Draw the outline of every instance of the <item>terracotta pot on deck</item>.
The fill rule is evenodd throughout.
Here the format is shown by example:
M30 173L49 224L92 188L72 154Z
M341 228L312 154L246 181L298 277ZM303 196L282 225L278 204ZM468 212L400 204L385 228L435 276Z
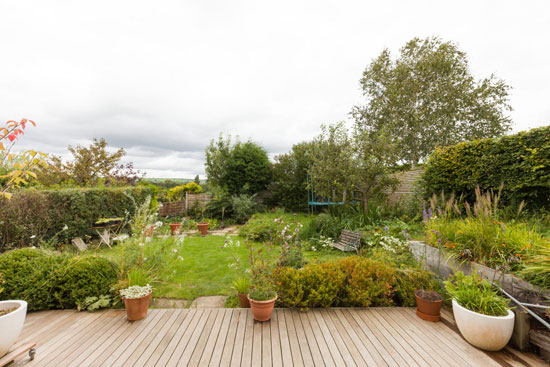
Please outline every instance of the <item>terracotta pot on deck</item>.
M417 307L416 312L418 316L424 320L429 321L436 322L440 320L440 311L443 300L441 296L436 292L432 291L416 290L415 295L417 303Z
M274 304L277 299L277 295L276 297L270 300L264 301L256 301L247 296L248 302L249 300L251 310L256 321L266 321L270 320L271 315L274 309Z
M238 295L239 305L241 308L251 308L250 303L248 299L248 294L243 294L239 293Z
M180 228L181 227L181 223L170 223L169 225L170 227L172 236L174 236L176 233Z
M206 236L208 232L209 223L205 222L199 222L201 223L197 223L197 226L202 235L202 236Z
M130 321L134 321L142 319L146 317L151 297L151 292L149 294L140 298L129 299L123 298L127 314L127 319Z

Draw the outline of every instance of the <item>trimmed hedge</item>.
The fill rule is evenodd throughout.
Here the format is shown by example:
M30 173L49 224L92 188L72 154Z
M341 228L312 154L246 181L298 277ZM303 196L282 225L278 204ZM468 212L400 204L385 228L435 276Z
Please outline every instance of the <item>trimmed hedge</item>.
M13 299L21 299L27 301L30 311L63 308L73 308L84 303L86 297L98 297L102 295L112 295L112 288L118 281L116 265L108 259L98 256L75 256L36 249L25 248L6 252L0 256L0 274L2 274L4 291L0 295L0 300Z
M508 203L516 204L523 200L531 207L550 207L550 127L543 127L500 138L476 140L438 149L429 157L424 175L425 188L428 195L439 193L443 190L448 193L463 194L466 200L473 201L475 197L474 192L476 185L479 185L482 191L493 189L497 191L502 182L504 186L502 198Z
M95 221L101 218L114 216L121 217L131 216L139 205L149 196L154 195L154 189L144 186L134 187L98 188L78 188L55 190L44 190L38 191L26 190L15 193L11 200L2 199L0 203L0 251L13 248L38 245L40 239L47 240L57 236L58 241L63 242L76 237L92 236L96 234L92 227ZM69 228L63 231L65 225Z

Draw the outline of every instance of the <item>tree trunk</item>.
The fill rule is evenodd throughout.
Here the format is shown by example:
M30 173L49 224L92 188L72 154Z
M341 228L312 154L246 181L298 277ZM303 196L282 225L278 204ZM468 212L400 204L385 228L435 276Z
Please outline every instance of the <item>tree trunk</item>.
M366 192L362 192L362 196L363 206L364 214L367 215L368 215L368 198L366 194Z

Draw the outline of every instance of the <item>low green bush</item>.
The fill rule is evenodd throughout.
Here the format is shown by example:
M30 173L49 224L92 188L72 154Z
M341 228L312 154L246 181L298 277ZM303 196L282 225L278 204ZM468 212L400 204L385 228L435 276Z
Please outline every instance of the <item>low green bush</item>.
M56 190L46 190L36 191L26 190L15 193L11 200L0 199L0 252L6 249L37 245L43 240L47 241L53 239L63 243L75 237L95 236L97 232L91 227L98 219L108 217L131 217L142 202L153 193L153 189L146 186L130 187L98 188L76 188Z
M21 299L28 302L29 311L63 308L73 308L84 303L87 297L98 297L112 294L111 290L118 280L115 264L104 258L97 256L75 256L36 249L26 248L9 251L0 256L0 270L5 282L3 286L4 292L0 294L0 299Z
M295 307L303 309L319 307L329 307L333 306L348 307L389 306L415 306L414 290L419 288L428 289L433 289L438 287L437 283L432 277L430 273L417 267L408 267L400 268L389 262L357 256L351 256L341 259L318 264L309 264L300 269L285 267L276 269L275 275L278 298L278 304L283 307Z

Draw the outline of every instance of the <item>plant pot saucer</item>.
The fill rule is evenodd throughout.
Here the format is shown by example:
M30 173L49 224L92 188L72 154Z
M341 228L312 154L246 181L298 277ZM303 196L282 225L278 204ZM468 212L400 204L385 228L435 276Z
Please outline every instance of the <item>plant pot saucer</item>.
M440 321L440 315L434 316L425 314L416 309L416 313L421 319L432 322L436 322Z

